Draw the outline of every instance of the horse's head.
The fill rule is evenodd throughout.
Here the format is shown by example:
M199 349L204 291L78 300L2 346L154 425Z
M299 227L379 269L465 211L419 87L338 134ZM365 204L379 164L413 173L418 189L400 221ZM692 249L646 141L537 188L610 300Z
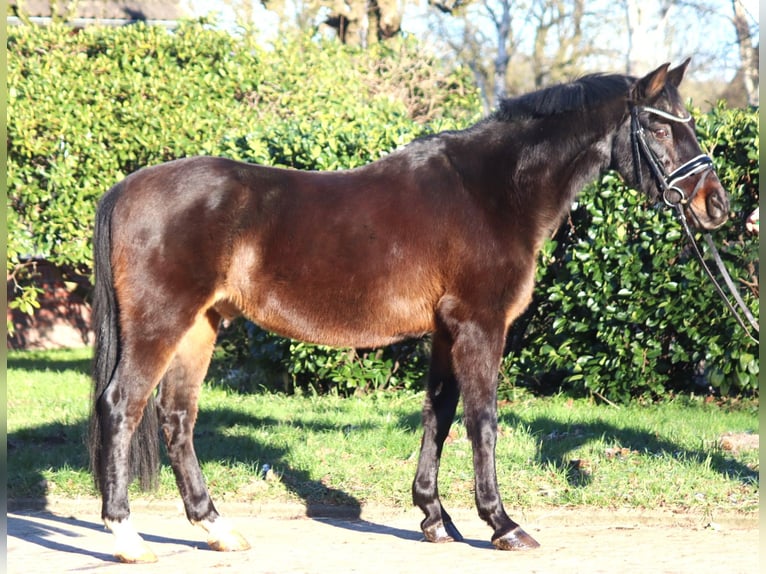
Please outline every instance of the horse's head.
M661 199L670 206L682 208L688 219L695 227L706 230L714 229L726 221L729 214L729 199L713 169L712 160L703 153L696 138L693 120L686 110L677 88L681 82L689 61L673 69L666 63L634 83L630 89L628 100L629 116L615 139L612 155L612 168L618 170L630 185L645 192L654 199Z

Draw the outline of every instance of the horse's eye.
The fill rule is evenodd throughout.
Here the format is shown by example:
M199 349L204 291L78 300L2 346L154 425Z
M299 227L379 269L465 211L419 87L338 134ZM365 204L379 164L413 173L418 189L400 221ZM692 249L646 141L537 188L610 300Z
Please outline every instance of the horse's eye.
M661 127L653 130L653 133L656 139L661 140L668 139L670 136L670 132L667 128Z

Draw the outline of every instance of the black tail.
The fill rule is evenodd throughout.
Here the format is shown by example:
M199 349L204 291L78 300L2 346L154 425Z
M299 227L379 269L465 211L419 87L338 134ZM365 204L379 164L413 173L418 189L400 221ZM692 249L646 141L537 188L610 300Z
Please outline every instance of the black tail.
M118 302L114 288L111 260L112 247L111 226L113 211L122 189L121 182L108 191L100 201L97 211L93 247L95 281L92 311L92 326L95 337L93 368L94 385L92 399L92 408L88 440L91 470L97 487L103 494L102 481L103 471L101 458L103 421L108 415L100 399L112 380L120 359L120 342ZM159 468L159 427L157 413L153 398L150 398L141 421L133 437L130 450L130 472L132 478L138 477L142 489L147 490L156 487Z

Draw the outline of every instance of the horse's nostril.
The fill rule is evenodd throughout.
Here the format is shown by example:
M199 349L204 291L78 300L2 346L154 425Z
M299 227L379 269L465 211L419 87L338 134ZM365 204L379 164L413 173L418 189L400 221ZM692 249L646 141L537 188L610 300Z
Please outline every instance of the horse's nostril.
M716 220L726 217L728 214L729 204L728 199L725 193L717 192L709 194L706 205L709 217Z

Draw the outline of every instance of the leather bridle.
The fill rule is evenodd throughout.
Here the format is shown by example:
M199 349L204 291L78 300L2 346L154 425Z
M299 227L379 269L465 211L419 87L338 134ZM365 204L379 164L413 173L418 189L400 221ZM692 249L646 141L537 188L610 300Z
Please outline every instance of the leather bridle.
M707 154L700 154L684 163L669 174L666 173L661 161L647 143L644 129L639 120L639 113L648 112L675 123L688 123L693 116L680 117L652 107L632 105L630 109L631 119L631 139L635 176L639 187L643 187L643 178L641 164L642 160L646 162L661 193L663 202L670 207L675 209L696 256L704 270L728 308L744 331L754 342L759 343L758 337L754 336L737 310L731 303L705 261L700 249L688 224L684 209L687 204L692 201L702 187L709 172L714 172L713 161ZM753 330L759 334L759 324L745 304L725 267L709 233L705 233L704 237L717 266L720 275ZM686 178L702 173L688 198L677 184Z
M642 187L643 179L641 165L642 155L662 193L662 200L669 206L674 207L679 204L684 205L692 201L701 187L705 178L701 177L691 194L687 197L677 184L687 178L708 170L713 170L713 161L707 154L701 154L684 163L669 174L666 174L662 163L646 141L645 133L638 116L642 112L647 112L677 123L688 123L692 118L691 114L687 117L679 117L655 108L644 106L631 106L631 140L633 152L634 166L638 185Z

